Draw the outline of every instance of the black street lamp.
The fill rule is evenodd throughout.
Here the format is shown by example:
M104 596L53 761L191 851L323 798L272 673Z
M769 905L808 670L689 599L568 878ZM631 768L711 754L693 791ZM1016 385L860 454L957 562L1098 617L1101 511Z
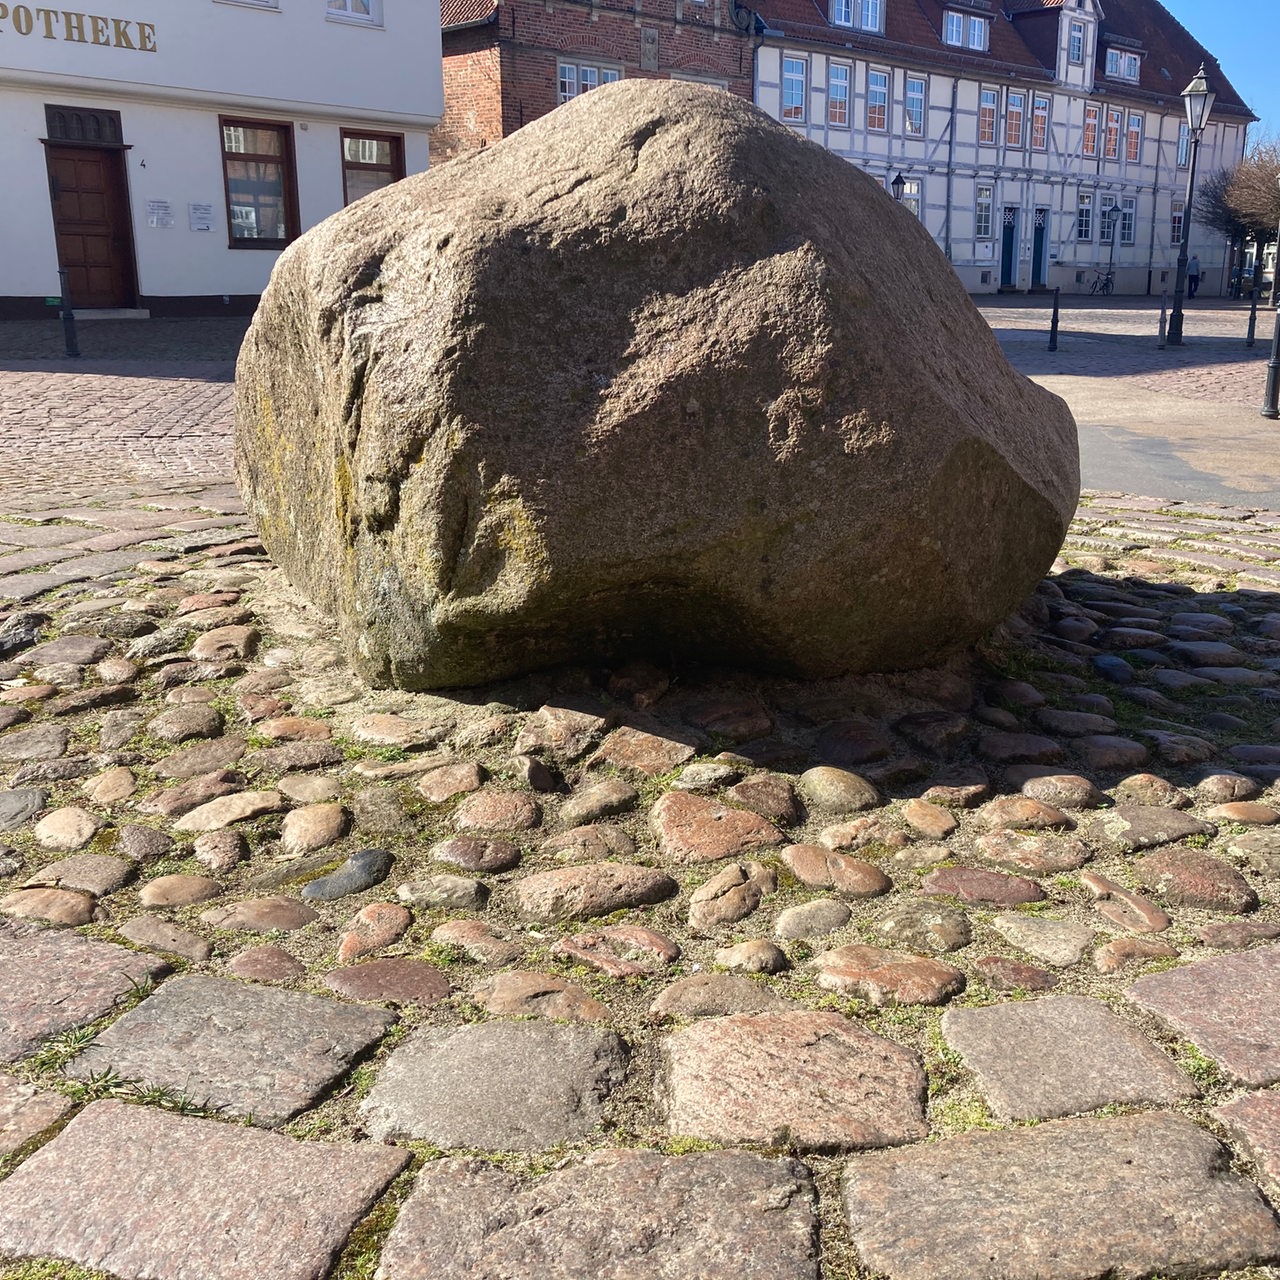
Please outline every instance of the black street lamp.
M1183 341L1183 304L1185 292L1198 145L1217 95L1210 90L1202 63L1196 76L1182 93L1185 104L1190 133L1189 167L1184 207L1181 243L1178 261L1173 306L1168 327L1167 342L1171 345L1181 345Z
M1276 308L1276 314L1271 353L1268 365L1265 395L1261 415L1269 419L1280 419L1280 248L1278 248L1276 266L1273 274L1272 301ZM1263 246L1259 245L1254 268L1254 287L1256 291L1260 284L1262 265L1262 252ZM1280 247L1280 237L1277 242Z
M1110 247L1107 278L1114 292L1114 264L1117 223L1122 215L1121 206L1113 205L1102 213L1103 227L1104 236L1109 237Z
M906 185L906 181L901 172L899 172L890 184L894 200L898 202L902 201Z

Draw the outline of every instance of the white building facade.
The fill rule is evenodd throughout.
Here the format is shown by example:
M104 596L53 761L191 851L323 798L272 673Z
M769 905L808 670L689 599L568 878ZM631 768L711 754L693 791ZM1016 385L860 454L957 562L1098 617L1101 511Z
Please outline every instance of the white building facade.
M0 262L0 317L48 315L63 267L75 308L136 310L158 315L227 313L251 310L281 249L303 231L367 192L429 165L428 131L443 114L439 0L111 0L112 11L100 14L0 1L0 207L7 240Z
M1203 59L1218 100L1198 148L1197 175L1239 164L1252 117L1212 59L1154 0L1006 0L1004 11L985 0L812 0L765 0L760 10L768 28L756 61L756 101L764 110L888 186L899 172L905 183L903 199L919 215L971 293L1053 289L1082 294L1112 270L1117 294L1172 293L1185 209L1190 142L1181 93ZM1201 258L1204 293L1225 293L1230 266L1227 241L1193 224L1190 250Z

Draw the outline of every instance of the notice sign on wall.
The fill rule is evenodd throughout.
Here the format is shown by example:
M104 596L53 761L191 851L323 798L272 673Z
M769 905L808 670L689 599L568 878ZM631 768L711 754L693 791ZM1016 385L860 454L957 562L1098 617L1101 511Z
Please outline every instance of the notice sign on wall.
M170 228L174 226L175 220L171 202L167 200L147 200L147 216L148 226L154 228Z
M213 212L214 206L210 203L188 203L189 229L193 232L211 232L213 228Z

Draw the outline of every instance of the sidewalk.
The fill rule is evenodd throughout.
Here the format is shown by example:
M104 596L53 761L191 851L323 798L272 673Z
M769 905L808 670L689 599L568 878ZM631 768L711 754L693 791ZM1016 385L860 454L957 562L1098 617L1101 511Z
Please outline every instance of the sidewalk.
M1194 466L1234 501L1125 496L1119 468L1085 499L1053 575L979 658L939 671L808 684L703 670L558 671L447 696L370 691L350 671L329 620L298 597L262 553L227 476L233 331L114 330L73 370L46 349L45 331L0 336L0 1280L692 1280L1069 1280L1101 1274L1280 1277L1280 871L1280 514L1255 497L1280 487L1258 462L1234 379L1258 374L1221 333L1197 338L1165 365L1148 352L1135 308L1075 314L1051 373L1111 432L1127 465L1155 467L1155 425L1181 424L1165 461L1171 485ZM1023 367L1042 361L1034 308L984 308ZM1239 411L1239 444L1210 440Z

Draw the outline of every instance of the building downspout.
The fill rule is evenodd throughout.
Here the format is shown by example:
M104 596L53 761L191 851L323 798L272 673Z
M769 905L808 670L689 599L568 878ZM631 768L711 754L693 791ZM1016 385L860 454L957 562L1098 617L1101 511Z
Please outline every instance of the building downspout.
M949 127L946 196L946 206L943 231L944 245L944 254L948 261L952 261L952 220L954 173L954 160L956 140L956 118L958 106L958 89L959 77L953 75Z

